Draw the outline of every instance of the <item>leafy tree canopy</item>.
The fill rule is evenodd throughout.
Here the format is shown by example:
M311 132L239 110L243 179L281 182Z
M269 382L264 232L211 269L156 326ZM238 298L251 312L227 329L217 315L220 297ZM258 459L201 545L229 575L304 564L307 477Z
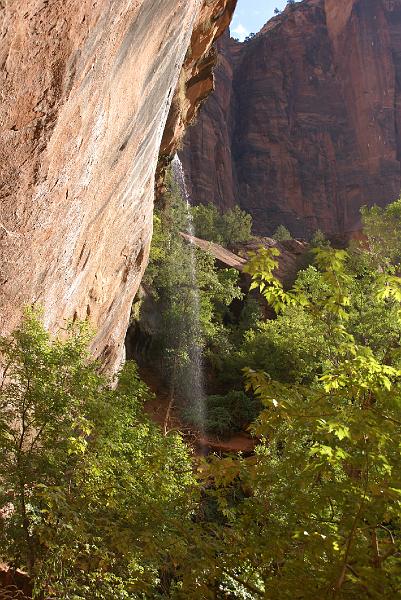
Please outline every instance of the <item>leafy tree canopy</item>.
M289 230L283 225L279 225L275 231L272 236L273 239L279 242L291 240L292 236Z
M194 482L189 452L178 435L162 436L158 429L143 413L142 404L151 394L137 376L134 364L127 365L120 376L117 387L113 389L97 371L97 365L87 355L88 334L83 324L69 325L64 338L50 339L35 312L28 311L23 322L10 338L0 340L3 374L0 392L0 556L11 565L27 570L34 580L36 595L44 592L46 597L109 600L141 597L148 590L157 589L161 568L183 536L178 532L189 524L194 505Z
M401 199L384 207L374 206L370 208L364 206L361 211L363 227L364 232L367 237L371 258L378 264L386 266L399 264L401 260Z
M251 428L257 443L254 456L209 457L195 462L178 434L163 435L143 414L142 404L150 395L131 364L124 369L114 387L102 376L86 351L89 336L84 324L69 325L62 338L51 339L32 310L11 337L0 339L3 378L0 384L0 555L12 565L28 570L34 581L37 597L69 599L231 599L308 600L312 598L354 600L365 598L392 600L401 596L401 285L398 236L399 202L384 209L363 209L367 238L345 250L316 247L314 264L300 273L293 287L287 291L276 277L278 250L274 248L253 253L246 269L252 278L252 287L275 313L267 323L251 302L245 306L242 324L226 325L221 307L233 297L229 274L215 275L206 255L198 256L202 320L198 329L202 344L207 337L223 370L245 373L246 393L233 383L229 390L207 397L208 427L220 435L246 421L259 406L263 407ZM172 341L179 324L184 331L193 322L188 310L188 253L181 236L172 234L185 210L172 193L170 210L156 219L150 280L166 313L165 337ZM188 349L171 345L173 354ZM180 278L173 263L187 275Z
M249 241L252 236L252 216L239 208L239 206L235 206L222 214L215 205L210 204L208 205L199 205L192 208L193 219L196 236L206 240L212 241L230 247L238 243Z
M152 359L161 363L161 369L172 393L176 392L182 402L193 396L193 366L204 351L205 347L224 336L224 318L233 300L242 298L242 293L238 285L238 272L233 269L218 269L211 253L201 250L182 237L181 232L188 232L191 224L191 215L178 187L170 176L163 208L156 212L154 224L154 232L149 263L144 280L157 302L157 309L162 316L159 329L153 338ZM235 230L236 223L228 214L227 223L231 224L231 231ZM218 215L217 210L205 210L208 216ZM209 223L205 218L204 227Z
M293 289L286 293L273 274L277 251L263 249L253 257L248 265L254 284L278 314L276 325L278 331L287 316L292 324L302 313L311 323L304 328L317 327L316 344L322 353L307 360L311 370L300 382L294 373L289 381L276 367L266 351L264 370L245 369L248 389L253 391L266 407L252 429L260 440L254 462L228 459L218 460L209 467L216 478L215 498L229 525L220 529L221 559L214 565L221 579L234 593L234 597L270 598L394 598L401 594L400 535L401 503L401 364L399 351L401 327L401 281L390 264L387 270L366 268L366 248L356 250L354 256L345 251L323 248L316 250L316 265L300 275ZM247 490L245 498L233 504L230 499L233 489Z

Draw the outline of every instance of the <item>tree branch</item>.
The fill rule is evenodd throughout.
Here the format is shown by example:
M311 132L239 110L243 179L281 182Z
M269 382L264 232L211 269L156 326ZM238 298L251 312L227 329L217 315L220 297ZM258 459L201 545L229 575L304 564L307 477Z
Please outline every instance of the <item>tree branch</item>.
M223 572L229 577L233 579L238 583L243 586L246 590L262 598L264 598L265 594L255 586L248 582L243 580L239 577L231 572L227 571L228 570L223 569Z

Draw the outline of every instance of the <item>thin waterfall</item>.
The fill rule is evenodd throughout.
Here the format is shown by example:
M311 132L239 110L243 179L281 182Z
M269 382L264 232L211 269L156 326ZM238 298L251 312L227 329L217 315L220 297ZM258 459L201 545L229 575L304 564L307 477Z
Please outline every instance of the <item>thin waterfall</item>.
M194 321L189 329L193 339L190 340L188 351L189 356L188 369L187 401L196 417L196 421L201 432L204 432L206 398L205 391L204 370L201 338L200 307L200 295L196 271L196 261L195 248L190 238L188 247L190 267L189 274L190 278L189 285L190 292L188 298L191 304L190 309L190 313ZM185 173L181 162L177 154L176 154L172 162L172 171L174 179L186 204L186 213L187 217L186 232L191 239L194 235L194 228L189 195L185 180ZM188 331L186 331L186 336L188 336Z

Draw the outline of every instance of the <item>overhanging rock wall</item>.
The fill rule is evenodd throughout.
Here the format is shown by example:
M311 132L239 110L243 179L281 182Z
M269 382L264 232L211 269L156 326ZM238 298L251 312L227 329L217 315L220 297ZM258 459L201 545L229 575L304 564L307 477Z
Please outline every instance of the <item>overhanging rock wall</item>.
M132 299L139 285L147 260L152 228L154 177L164 128L193 30L208 17L212 17L204 53L209 53L220 18L226 20L228 0L0 0L0 333L7 335L19 321L23 307L28 304L43 305L46 326L55 332L67 319L88 317L97 332L93 350L111 370L120 363Z

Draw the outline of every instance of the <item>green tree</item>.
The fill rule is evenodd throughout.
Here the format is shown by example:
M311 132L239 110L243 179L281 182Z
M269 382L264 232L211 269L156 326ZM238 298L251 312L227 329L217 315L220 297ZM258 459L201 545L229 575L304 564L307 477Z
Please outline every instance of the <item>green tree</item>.
M215 205L212 204L202 205L192 207L193 223L194 223L195 235L200 238L218 243L223 243L223 239L221 235L220 226L221 214Z
M251 215L242 210L238 205L235 206L221 215L220 230L224 245L231 246L238 243L249 241L251 237L252 225L252 219Z
M263 250L252 258L248 267L258 288L278 314L286 315L296 308L318 323L326 353L314 376L303 383L288 383L261 371L246 370L249 391L253 391L265 407L252 430L260 440L254 463L230 458L212 461L207 475L214 477L215 487L211 493L226 521L218 530L213 543L217 559L207 567L208 587L217 579L221 588L235 589L234 597L281 599L340 598L395 598L401 594L401 491L401 381L399 336L380 341L376 334L364 337L356 327L357 317L370 321L372 313L360 312L361 270L352 271L349 252L321 248L316 254L317 268L299 281L286 293L273 274L277 252ZM399 331L401 314L401 278L394 275L390 266L387 272L376 270L365 275L364 286L376 310L390 311ZM238 501L231 502L234 492ZM240 489L247 491L242 499Z
M242 293L238 285L238 272L232 269L216 269L214 257L209 253L201 250L182 237L181 232L187 231L189 217L186 205L175 182L170 178L168 182L164 206L155 216L155 233L152 243L149 265L144 279L157 303L157 309L162 316L159 329L154 337L153 350L153 358L160 361L163 374L170 387L171 395L181 399L181 403L194 396L194 364L202 359L207 345L213 343L224 335L223 320L228 307L236 299L242 298ZM203 207L198 207L194 214L220 214Z
M272 236L273 239L279 242L287 241L292 239L292 236L289 230L283 225L279 225L275 231Z
M170 561L171 549L185 538L178 532L189 523L194 506L192 467L188 451L178 435L162 436L159 430L143 413L142 404L149 396L149 391L139 379L133 365L127 365L114 389L97 371L97 365L89 357L87 351L88 336L83 325L70 325L64 338L51 339L35 313L28 312L23 322L10 338L0 339L0 347L3 375L0 392L0 446L2 459L0 465L0 556L10 564L28 571L39 597L42 590L47 597L110 599L136 598L157 589L160 573Z
M363 229L367 237L371 257L376 263L386 267L391 264L395 265L399 265L401 258L401 241L400 237L401 223L401 198L399 200L384 207L374 206L370 208L365 206L361 210Z
M197 237L230 247L238 243L249 241L252 236L252 217L238 206L236 206L222 213L212 204L200 205L192 208L193 219L195 231Z
M314 233L310 241L310 245L314 248L326 247L330 246L330 243L325 235L322 230L318 229L314 232Z
M246 35L244 42L248 42L252 40L255 36L256 34L253 32L251 32L247 37Z

